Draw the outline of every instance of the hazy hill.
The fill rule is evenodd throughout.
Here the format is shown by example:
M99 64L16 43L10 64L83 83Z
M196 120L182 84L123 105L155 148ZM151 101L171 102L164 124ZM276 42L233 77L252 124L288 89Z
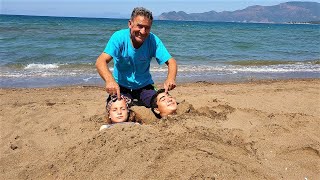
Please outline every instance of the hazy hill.
M274 23L297 22L301 22L320 21L320 3L314 2L287 2L272 6L258 6L260 5L250 6L242 10L230 11L226 11L220 12L212 11L201 13L192 13L188 14L182 11L177 12L173 11L171 12L163 13L157 18L160 20L171 20L194 21L210 21L233 22L251 22Z

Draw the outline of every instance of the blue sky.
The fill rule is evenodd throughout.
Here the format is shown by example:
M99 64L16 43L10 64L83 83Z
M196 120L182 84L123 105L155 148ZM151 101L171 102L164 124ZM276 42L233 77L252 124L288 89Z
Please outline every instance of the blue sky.
M188 13L206 12L213 10L218 12L225 11L232 11L242 9L252 5L261 5L266 6L277 5L277 4L290 1L291 0L215 0L217 1L209 0L137 0L1 0L0 5L1 14L13 14L34 15L57 16L66 16L89 17L100 17L123 18L128 18L133 8L139 6L145 7L153 12L154 16L159 16L162 12L177 11L184 11ZM314 0L311 2L320 2L320 0Z

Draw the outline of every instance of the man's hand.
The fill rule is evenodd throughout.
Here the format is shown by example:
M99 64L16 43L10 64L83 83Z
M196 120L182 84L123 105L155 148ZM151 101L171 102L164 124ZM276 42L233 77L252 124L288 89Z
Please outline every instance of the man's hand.
M120 100L121 95L120 94L120 88L118 84L114 81L110 81L112 82L107 82L106 85L106 90L109 95L117 95L118 100Z
M99 74L106 83L106 87L105 85L106 90L109 95L117 95L118 99L120 99L120 88L119 86L114 79L109 69L108 64L112 59L112 58L110 55L103 52L97 59L96 63L96 67Z
M164 83L164 85L165 93L169 92L167 91L173 90L176 86L175 80L173 80L167 79Z
M175 82L177 71L177 64L175 59L174 58L170 58L166 63L166 64L168 67L168 75L166 81L165 80L164 85L165 93L166 93L171 90L173 90L176 86L176 82Z

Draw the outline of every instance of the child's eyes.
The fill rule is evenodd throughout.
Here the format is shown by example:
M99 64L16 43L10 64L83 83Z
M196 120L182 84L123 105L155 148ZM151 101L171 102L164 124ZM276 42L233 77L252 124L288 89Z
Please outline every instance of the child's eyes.
M111 109L112 112L116 112L118 110L116 109ZM127 109L125 108L119 108L124 111Z

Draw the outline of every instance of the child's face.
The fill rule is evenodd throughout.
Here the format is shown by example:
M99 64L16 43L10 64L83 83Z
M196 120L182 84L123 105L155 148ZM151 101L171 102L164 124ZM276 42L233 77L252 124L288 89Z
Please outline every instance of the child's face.
M177 109L177 103L175 99L170 95L166 93L161 93L157 96L157 100L158 110L159 111L161 116L166 116L175 113Z
M121 99L123 100L118 100L113 103L112 104L109 112L109 116L112 122L114 123L125 122L127 120L128 116L128 109L125 100Z

